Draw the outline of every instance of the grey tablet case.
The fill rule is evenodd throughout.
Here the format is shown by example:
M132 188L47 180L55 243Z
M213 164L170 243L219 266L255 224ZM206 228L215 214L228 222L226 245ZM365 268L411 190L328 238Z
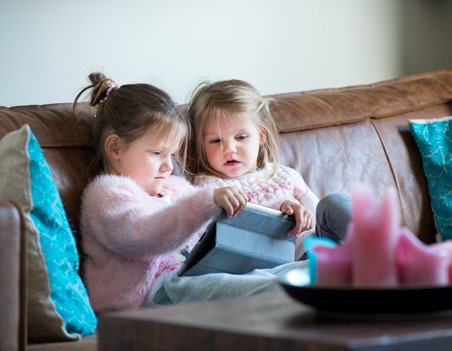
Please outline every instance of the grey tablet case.
M295 219L286 215L281 212L249 203L245 208L234 217L228 218L224 210L215 220L210 223L205 232L193 249L178 272L178 276L193 276L219 272L235 274L241 274L249 272L257 268L271 268L294 260L296 238L287 236L287 232L295 225Z

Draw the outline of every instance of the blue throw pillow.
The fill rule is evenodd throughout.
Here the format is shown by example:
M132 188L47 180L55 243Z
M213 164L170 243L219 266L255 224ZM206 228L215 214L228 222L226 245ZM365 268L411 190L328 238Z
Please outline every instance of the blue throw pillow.
M8 134L0 140L0 157L2 161L0 172L0 197L12 199L20 205L24 212L25 231L27 238L27 305L28 335L30 339L42 341L54 341L73 340L96 331L97 318L90 304L86 288L78 273L79 265L79 257L74 236L69 225L64 208L50 169L45 159L39 144L27 124L19 129Z
M442 240L447 240L452 239L452 116L442 118L427 120L410 120L409 122L412 134L420 152L422 157L423 168L427 183L435 222L437 230Z

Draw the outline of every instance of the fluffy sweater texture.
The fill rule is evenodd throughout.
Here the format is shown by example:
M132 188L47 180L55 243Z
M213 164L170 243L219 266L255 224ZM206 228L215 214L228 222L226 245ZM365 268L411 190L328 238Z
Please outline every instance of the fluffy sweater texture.
M131 178L117 175L101 175L92 181L85 190L82 200L81 219L82 244L86 258L84 264L84 278L93 308L98 312L135 308L143 305L147 296L163 276L178 269L200 237L209 221L220 211L214 203L212 190L195 188L182 177L170 176L162 191L165 199L151 196Z

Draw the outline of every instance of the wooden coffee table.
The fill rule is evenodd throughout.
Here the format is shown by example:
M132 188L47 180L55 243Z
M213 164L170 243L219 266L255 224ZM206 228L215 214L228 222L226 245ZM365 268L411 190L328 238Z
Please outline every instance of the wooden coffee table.
M339 316L328 316L316 313L312 308L292 300L285 292L250 297L143 309L107 314L100 317L98 331L99 351L114 351L125 350L130 351L191 350L196 351L217 350L238 351L267 350L296 351L313 350L317 351L354 350L371 351L384 350L425 351L452 350L452 313L429 314L406 317L396 316L385 318L350 319Z

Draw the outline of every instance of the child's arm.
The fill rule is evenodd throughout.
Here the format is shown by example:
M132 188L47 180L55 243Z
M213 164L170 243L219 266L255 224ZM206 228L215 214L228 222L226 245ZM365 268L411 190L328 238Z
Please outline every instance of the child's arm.
M168 180L174 201L170 204L161 199L150 196L132 180L126 177L110 176L104 176L90 184L84 195L82 207L84 234L95 236L97 243L121 256L128 257L134 260L148 260L155 256L169 252L183 245L190 236L203 231L208 222L219 213L219 207L223 207L232 215L241 210L246 204L247 198L244 192L233 187L220 189L215 194L211 188L193 188L189 183L182 179L174 178Z
M302 205L313 213L315 213L316 209L319 199L316 194L313 193L304 180L300 173L293 169L285 166L280 166L288 175L296 185L295 189L294 198L298 200Z
M280 166L280 175L288 181L288 182L293 184L293 197L282 201L280 205L280 210L289 215L293 215L296 220L296 224L292 230L288 232L288 235L297 235L307 230L312 229L315 225L315 215L316 207L319 201L318 197L310 189L305 182L300 173L292 168L284 166Z
M169 204L163 200L150 196L132 180L126 177L104 176L90 184L83 197L82 216L83 235L93 235L98 243L107 249L121 256L128 257L135 260L147 260L156 255L167 253L181 246L189 237L203 229L211 218L217 214L219 210L213 199L213 192L208 189L199 189L195 190L187 183L177 184L178 192L185 194L175 199L173 203Z
M319 201L319 198L312 192L310 188L306 185L306 191L304 194L300 194L297 198L304 206L312 212L315 213L316 208Z

